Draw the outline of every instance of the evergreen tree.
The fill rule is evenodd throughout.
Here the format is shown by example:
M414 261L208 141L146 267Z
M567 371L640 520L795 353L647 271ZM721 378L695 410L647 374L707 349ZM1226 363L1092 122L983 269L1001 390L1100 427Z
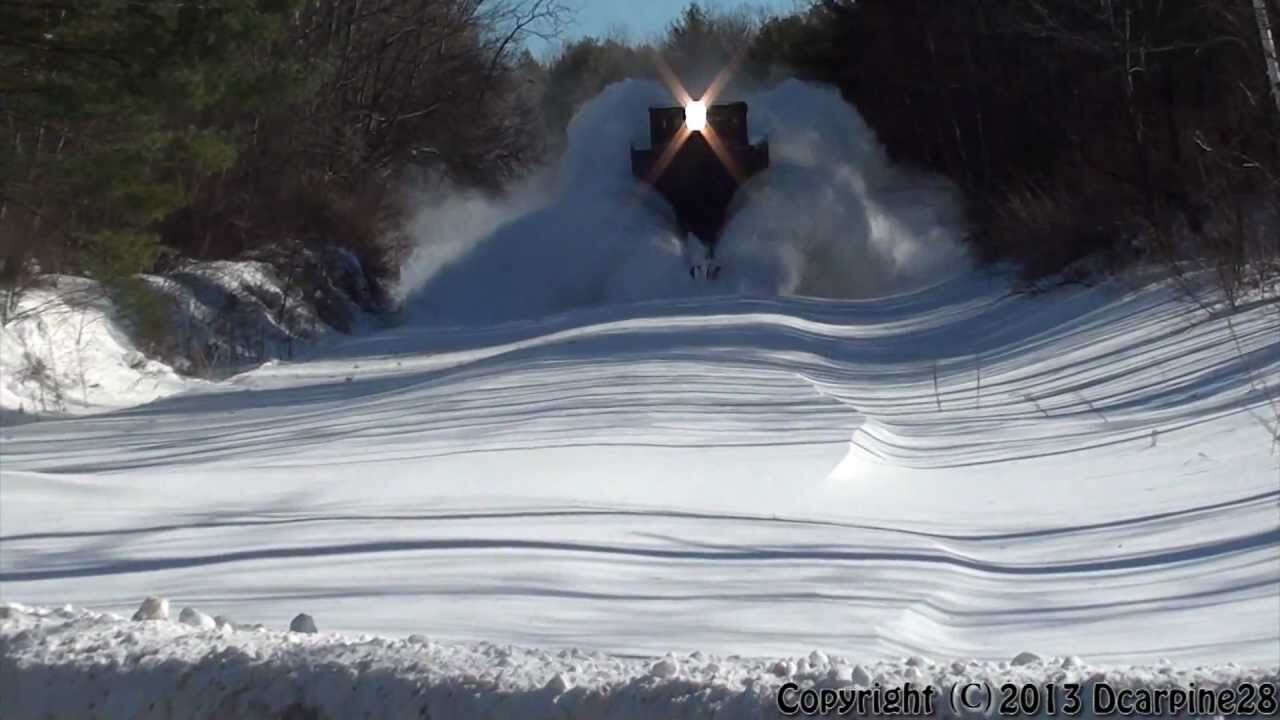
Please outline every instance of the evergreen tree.
M237 160L239 114L279 92L277 66L258 63L265 48L280 36L293 0L194 0L180 3L133 0L42 0L38 2L0 1L0 114L7 137L0 147L0 281L15 282L34 258L44 271L83 272L111 281L147 268L159 251L156 223L189 200L204 178L227 169Z

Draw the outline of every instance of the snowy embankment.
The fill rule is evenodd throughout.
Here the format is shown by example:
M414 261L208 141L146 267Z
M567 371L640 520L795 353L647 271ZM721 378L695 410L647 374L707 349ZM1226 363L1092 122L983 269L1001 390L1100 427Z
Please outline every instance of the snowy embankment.
M150 593L242 622L284 628L298 611L347 639L141 625L83 614L11 614L0 631L6 686L49 688L3 699L61 708L63 683L149 697L271 713L301 698L339 717L385 692L436 698L434 717L473 716L487 703L509 703L494 716L540 716L529 707L577 708L587 717L744 715L771 707L765 686L778 659L807 657L814 650L861 665L872 676L942 678L954 660L1003 678L999 664L1026 650L1054 660L1034 676L1051 679L1086 672L1051 666L1072 655L1109 670L1107 678L1228 678L1275 670L1280 642L1280 472L1274 447L1280 351L1275 305L1214 319L1170 289L1064 288L1039 297L1013 296L979 278L861 303L704 298L607 307L485 328L407 327L348 340L309 362L278 364L128 411L5 428L0 469L0 589L7 601L129 614ZM679 657L679 673L650 679L651 667L669 651ZM430 637L433 644L350 638L351 633ZM901 660L915 654L940 663L922 670ZM727 680L707 681L713 655ZM565 694L541 689L564 674Z
M947 696L951 688L981 682L992 688L1007 682L1038 685L1078 683L1086 703L1099 683L1117 691L1133 688L1236 688L1242 683L1275 688L1276 670L1232 664L1216 668L1094 666L1077 657L1042 657L1025 652L1007 662L943 661L917 656L898 661L861 661L816 650L802 656L770 659L695 653L646 660L571 649L552 651L486 643L468 644L441 643L417 634L404 639L295 633L220 625L210 628L163 620L129 621L118 616L72 609L54 610L0 606L0 707L5 717L252 718L344 718L349 717L670 719L689 718L777 718L779 691L786 682L806 688L933 688ZM949 697L938 697L936 715L956 717ZM1081 717L1097 717L1085 704ZM861 717L888 717L886 713L868 712ZM799 702L788 692L785 702Z
M49 275L17 294L0 329L0 422L19 422L45 417L91 414L135 406L203 385L190 375L219 376L281 358L342 332L365 328L370 324L364 310L377 304L377 290L371 287L357 259L340 249L309 250L297 261L299 278L284 278L270 263L255 260L186 262L167 274L139 276L155 294L158 310L167 313L168 326L157 344L157 357L148 357L141 351L128 321L97 282L81 277ZM0 301L10 302L7 292L0 294Z
M10 320L0 326L0 420L19 421L47 414L82 414L132 406L175 394L189 383L164 364L147 358L137 348L120 323L113 306L96 282L83 278L64 276L48 276L40 286L24 291L13 306Z

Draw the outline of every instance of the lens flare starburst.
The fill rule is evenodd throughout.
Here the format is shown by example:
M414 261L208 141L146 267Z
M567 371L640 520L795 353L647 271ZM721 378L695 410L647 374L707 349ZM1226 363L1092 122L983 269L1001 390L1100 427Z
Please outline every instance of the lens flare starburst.
M742 62L743 54L741 50L716 76L700 99L695 100L687 90L666 61L660 54L654 57L659 75L679 104L685 108L685 124L652 168L650 182L655 182L665 171L683 144L695 133L700 134L733 175L738 179L741 174L717 137L714 128L708 122L708 109L723 90Z

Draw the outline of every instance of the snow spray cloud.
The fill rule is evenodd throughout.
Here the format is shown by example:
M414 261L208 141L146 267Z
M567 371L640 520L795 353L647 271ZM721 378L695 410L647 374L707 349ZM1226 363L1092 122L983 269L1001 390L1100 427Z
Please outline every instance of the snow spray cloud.
M743 187L716 253L723 270L715 282L690 278L689 267L703 252L695 240L686 245L675 236L673 212L656 192L631 177L629 148L647 146L649 106L672 104L668 91L656 82L629 80L608 87L580 110L568 128L568 148L560 166L499 201L465 193L421 205L411 230L418 246L401 275L406 310L419 322L462 324L529 318L584 306L672 297L737 293L756 295L808 295L849 299L882 295L930 282L964 255L959 246L960 212L951 194L942 182L915 177L893 168L860 117L833 91L792 80L748 98L753 136L769 135L773 166Z
M469 196L422 209L412 228L419 246L404 271L407 311L417 320L452 323L486 322L543 315L575 307L681 294L689 281L680 243L673 233L673 214L658 195L630 177L629 148L647 136L648 106L671 101L660 85L628 80L611 86L581 109L568 128L569 144L558 172L545 173L501 203Z
M942 179L909 173L894 167L860 116L832 89L790 80L750 100L752 133L769 136L772 166L741 189L716 253L739 292L751 294L803 295L836 298L864 298L912 289L966 264L962 248L963 216L953 190Z

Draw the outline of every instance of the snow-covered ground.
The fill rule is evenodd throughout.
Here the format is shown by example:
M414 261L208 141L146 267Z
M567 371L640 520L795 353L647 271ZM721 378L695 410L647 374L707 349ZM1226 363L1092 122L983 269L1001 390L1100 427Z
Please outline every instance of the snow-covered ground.
M329 359L257 370L220 389L99 418L9 428L4 439L0 591L10 600L83 605L128 614L143 593L160 592L208 611L283 628L298 609L315 614L323 631L376 632L401 639L196 629L173 623L136 623L82 611L8 611L0 629L7 716L283 715L291 708L398 715L428 707L433 716L586 717L769 716L784 679L832 687L854 679L945 684L961 678L1089 680L1101 670L1117 685L1230 683L1274 674L1280 611L1276 465L1266 428L1277 355L1274 317L1261 310L1214 322L1161 289L1131 294L1070 289L1032 300L959 283L918 295L866 303L697 300L594 311L484 331L405 330L352 341ZM1012 668L998 663L1030 648L1045 661ZM1168 657L1174 666L1116 667Z
M1015 296L967 277L913 294L859 303L710 298L601 308L484 329L405 328L351 340L313 361L267 367L208 388L113 414L5 428L0 513L0 590L6 600L127 613L152 592L233 619L284 628L295 612L310 612L325 631L428 636L443 643L480 641L642 656L693 652L775 657L820 650L866 661L904 657L1007 659L1024 650L1100 663L1277 664L1280 647L1280 474L1273 439L1280 345L1274 306L1213 320L1171 290L1061 289L1041 297Z

